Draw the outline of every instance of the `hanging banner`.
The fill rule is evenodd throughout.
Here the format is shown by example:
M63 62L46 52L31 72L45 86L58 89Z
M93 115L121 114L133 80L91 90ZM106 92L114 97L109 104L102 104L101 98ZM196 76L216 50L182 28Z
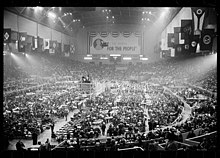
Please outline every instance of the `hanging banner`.
M93 32L88 34L89 38L88 36L89 48L90 54L141 54L142 39L142 35L141 33L133 32L110 32L112 33L105 32L101 32L95 33Z

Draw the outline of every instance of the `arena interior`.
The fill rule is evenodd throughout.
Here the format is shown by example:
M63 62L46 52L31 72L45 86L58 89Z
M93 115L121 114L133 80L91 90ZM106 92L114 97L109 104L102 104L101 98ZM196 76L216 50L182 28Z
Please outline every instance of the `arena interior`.
M34 7L4 7L4 14L3 31L4 45L3 57L4 63L3 106L3 114L4 150L15 150L22 151L29 150L52 151L120 151L128 150L143 151L214 151L217 147L217 119L216 115L217 97L217 13L215 8L207 7L43 7L38 6Z

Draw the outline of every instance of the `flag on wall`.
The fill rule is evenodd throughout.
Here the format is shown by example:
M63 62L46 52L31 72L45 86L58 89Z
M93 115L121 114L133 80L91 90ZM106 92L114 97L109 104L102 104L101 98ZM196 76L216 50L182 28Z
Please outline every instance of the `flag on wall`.
M50 41L50 52L51 54L55 54L55 50L57 49L57 41Z
M57 43L56 55L57 54L61 54L61 43Z
M193 28L194 35L201 35L201 31L203 30L203 25L206 17L205 17L207 13L207 12L206 8L200 7L192 7L191 10L192 10L193 26L194 30Z
M75 52L75 46L76 45L72 44L70 46L70 53L74 54Z
M50 40L48 39L44 39L44 46L43 44L44 49L48 49L49 51L50 45Z
M17 41L18 39L18 33L14 31L11 31L11 40L13 41Z
M4 29L3 35L4 43L10 43L11 41L11 29Z
M18 47L18 51L21 52L25 52L25 49L27 42L26 43L27 37L27 33L26 32L23 32L19 33Z
M167 43L168 47L174 47L175 42L174 33L168 33L168 37L167 35L168 39L167 42L169 43Z
M192 35L191 41L189 46L189 50L190 52L195 53L197 48L197 46L199 43L199 36L201 35L194 35L193 37Z
M28 43L32 44L32 40L33 36L27 35L26 43Z
M214 30L215 29L204 29L201 34L200 51L201 50L207 50L211 51L212 50L214 35L215 37Z
M184 41L184 44L190 44L190 39L193 33L192 24L192 20L181 20L181 39L184 39L185 43Z
M64 53L65 57L69 57L70 49L70 45L64 44Z
M38 39L40 38L36 37L33 37L32 40L32 48L34 51L37 47L38 49Z

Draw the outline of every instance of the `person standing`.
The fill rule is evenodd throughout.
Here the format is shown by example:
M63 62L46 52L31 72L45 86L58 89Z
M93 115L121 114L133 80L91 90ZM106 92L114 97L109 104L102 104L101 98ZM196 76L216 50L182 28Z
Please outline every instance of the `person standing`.
M55 125L53 121L51 124L51 134L55 133L54 132L54 127Z
M105 123L102 123L101 130L102 128L102 135L105 135L105 131L106 127Z
M37 145L37 138L38 136L35 130L32 134L33 144L33 145Z
M20 139L16 144L16 147L17 151L22 151L26 149L24 149L25 145L23 143L23 141L22 143Z
M48 137L45 143L45 145L46 151L50 151L50 143Z

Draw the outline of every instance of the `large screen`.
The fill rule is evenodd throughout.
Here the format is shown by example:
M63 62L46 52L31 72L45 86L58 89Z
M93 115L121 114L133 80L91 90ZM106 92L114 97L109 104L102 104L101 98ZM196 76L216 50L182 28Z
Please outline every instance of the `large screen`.
M89 32L88 35L88 49L89 47L88 53L91 54L141 54L142 42L142 33L140 32Z

